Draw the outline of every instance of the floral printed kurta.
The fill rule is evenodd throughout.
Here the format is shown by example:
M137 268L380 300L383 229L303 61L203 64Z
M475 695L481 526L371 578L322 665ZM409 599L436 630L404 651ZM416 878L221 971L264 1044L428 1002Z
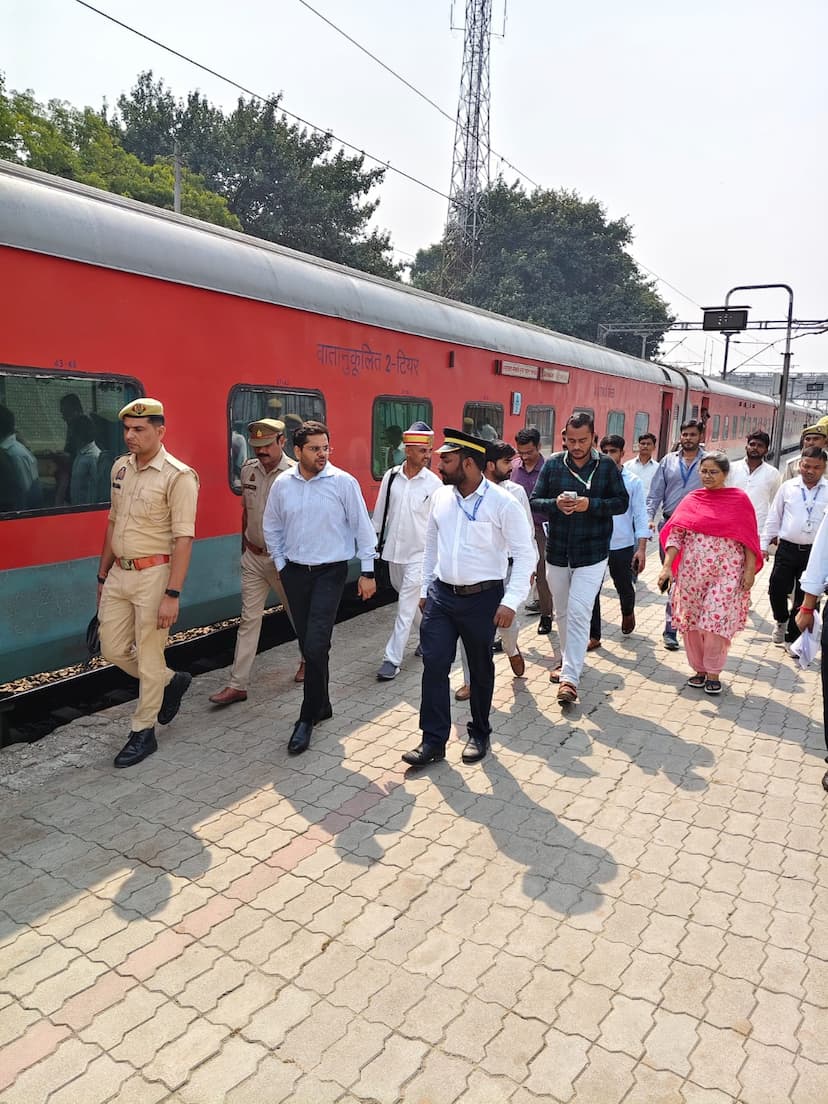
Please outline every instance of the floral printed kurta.
M680 631L696 630L712 632L729 640L745 626L750 603L749 592L742 589L742 579L745 563L745 547L738 542L730 539L706 535L674 525L666 544L683 550L672 592L673 622Z

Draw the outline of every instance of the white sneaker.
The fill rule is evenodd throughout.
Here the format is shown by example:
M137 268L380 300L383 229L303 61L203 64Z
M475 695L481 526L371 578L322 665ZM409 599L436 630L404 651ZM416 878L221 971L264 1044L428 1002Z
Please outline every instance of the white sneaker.
M777 644L784 644L785 640L785 635L787 627L787 622L776 622L772 635L772 643Z

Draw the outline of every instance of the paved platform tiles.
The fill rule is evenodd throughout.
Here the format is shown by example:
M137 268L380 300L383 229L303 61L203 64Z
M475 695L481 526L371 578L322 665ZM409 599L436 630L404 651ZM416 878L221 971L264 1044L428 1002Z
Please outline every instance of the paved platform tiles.
M407 776L399 753L418 742L419 663L411 650L395 682L375 682L393 606L337 627L332 659L335 718L317 728L309 753L290 760L284 747L298 712L294 644L260 655L248 703L214 711L206 697L225 683L225 671L198 678L153 758L126 772L110 766L127 728L128 707L72 723L38 744L0 752L0 1103L7 1104L134 1102L487 1104L574 1101L578 1104L824 1104L828 1097L828 875L819 672L801 672L770 641L765 574L757 585L758 610L734 647L718 700L687 688L684 652L667 653L661 643L663 600L653 592L654 562L639 590L638 630L622 639L615 595L604 588L605 646L589 656L580 706L562 714L548 680L552 647L528 617L521 637L528 677L513 681L505 656L497 656L494 752L479 767L460 764L460 739L451 740L447 761ZM454 706L461 733L467 707Z

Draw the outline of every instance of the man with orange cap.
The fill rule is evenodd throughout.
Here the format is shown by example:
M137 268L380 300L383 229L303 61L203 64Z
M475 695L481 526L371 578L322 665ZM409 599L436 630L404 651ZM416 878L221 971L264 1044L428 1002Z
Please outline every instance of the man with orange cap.
M398 674L412 627L416 625L419 634L420 615L419 604L426 528L433 492L442 486L441 480L429 468L433 443L433 430L424 422L416 420L402 436L405 458L403 463L390 469L384 474L373 515L374 526L378 536L378 556L387 562L391 584L398 593L398 609L393 631L386 645L384 659L377 673L378 680L391 680Z

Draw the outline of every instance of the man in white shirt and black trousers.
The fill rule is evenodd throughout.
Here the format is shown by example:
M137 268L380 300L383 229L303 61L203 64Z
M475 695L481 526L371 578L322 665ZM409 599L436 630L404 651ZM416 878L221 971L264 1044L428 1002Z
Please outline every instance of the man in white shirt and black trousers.
M404 762L417 767L444 759L451 726L449 676L459 637L465 646L470 669L470 705L472 717L462 758L464 763L475 763L487 755L491 731L489 716L494 686L493 642L496 627L509 628L519 605L527 597L537 557L533 534L523 511L512 496L483 477L487 456L487 441L455 429L443 429L445 442L437 452L440 457L439 472L445 485L434 492L426 535L421 596L423 615L420 634L424 665L420 714L422 744L402 756ZM504 585L511 555L513 563L508 589Z
M376 535L355 477L329 463L330 439L328 427L318 421L305 421L294 434L294 452L299 463L274 481L264 513L263 534L286 594L305 663L304 695L300 715L288 744L288 753L297 755L307 750L314 725L333 716L329 693L329 653L335 618L347 577L348 563L356 551L362 569L358 582L358 593L365 602L375 595L374 567Z
M775 623L772 639L773 643L789 645L801 634L795 620L797 609L803 600L800 578L806 567L811 549L828 504L828 482L825 478L827 453L819 447L808 447L803 452L799 463L800 473L796 478L783 482L771 505L760 540L762 552L766 554L769 544L779 541L769 582L769 597ZM793 610L789 609L788 596L794 592Z

